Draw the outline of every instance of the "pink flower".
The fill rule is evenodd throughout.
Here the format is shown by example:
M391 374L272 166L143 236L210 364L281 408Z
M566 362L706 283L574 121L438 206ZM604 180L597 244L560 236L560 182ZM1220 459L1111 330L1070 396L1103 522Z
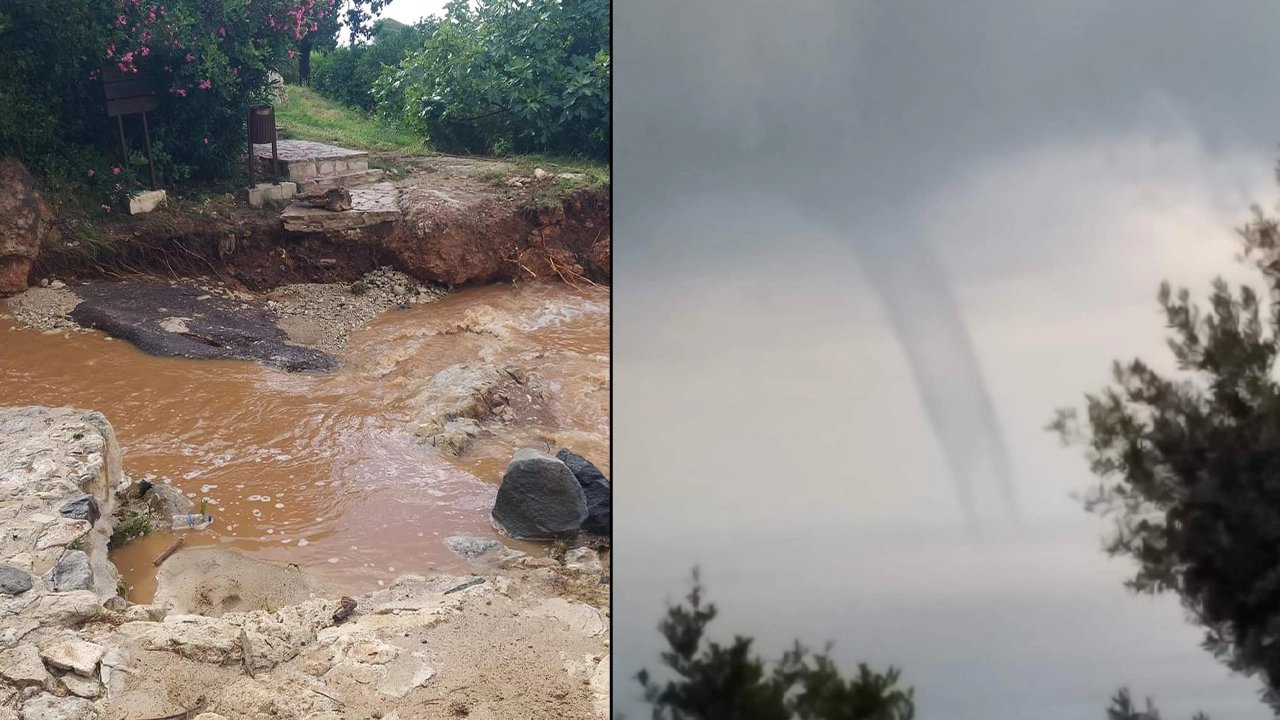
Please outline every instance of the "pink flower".
M95 172L92 168L87 170L87 174L90 178L91 177L95 176Z
M118 16L116 24L119 26L123 26L127 24L127 20L126 16L122 14Z
M109 58L113 57L115 50L115 45L111 43L108 47L106 51L105 58Z
M226 37L226 28L224 27L220 27L218 32L219 36L224 37Z
M295 51L291 49L289 50L288 51L288 56L291 60L295 55Z
M191 62L196 60L196 56L194 54L188 53L185 57L186 62Z
M121 172L121 168L117 167L113 167L112 170L114 175L119 175Z
M312 31L317 31L318 29L318 23L313 22L310 27L311 32Z
M119 69L122 73L128 71L128 67L123 63L118 63L117 65Z
M121 61L125 63L129 63L133 59L134 55L134 51L131 51L121 56Z
M144 46L141 51L141 56L145 57L149 56L151 52L149 47Z
M149 43L152 37L150 31L144 31L141 35L141 41L144 43Z
M199 84L199 88L203 90L207 90L211 88L211 82L207 79L203 79Z

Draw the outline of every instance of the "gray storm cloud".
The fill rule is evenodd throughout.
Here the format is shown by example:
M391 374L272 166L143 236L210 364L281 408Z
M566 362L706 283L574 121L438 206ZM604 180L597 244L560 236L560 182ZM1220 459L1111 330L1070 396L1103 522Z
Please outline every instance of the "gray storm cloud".
M1151 111L1170 98L1211 143L1221 138L1273 136L1274 93L1241 94L1222 80L1234 68L1275 66L1280 52L1268 29L1280 21L1280 5L1244 0L1231 13L1205 14L1194 1L1066 2L799 0L795 3L654 0L615 6L616 207L619 278L661 275L660 258L696 266L729 252L747 255L779 238L752 237L753 214L798 211L827 231L846 238L866 268L900 340L968 517L973 520L973 494L988 481L1012 508L1013 484L987 386L946 274L930 248L947 239L924 237L907 229L941 187L953 186L962 172L1033 145L1084 136L1097 137L1152 125ZM641 216L710 197L705 214L716 214L735 196L741 199L733 215L722 218L723 239L647 235ZM1177 47L1203 47L1205 37L1218 38L1219 54L1177 52ZM627 304L626 282L620 282L615 301Z

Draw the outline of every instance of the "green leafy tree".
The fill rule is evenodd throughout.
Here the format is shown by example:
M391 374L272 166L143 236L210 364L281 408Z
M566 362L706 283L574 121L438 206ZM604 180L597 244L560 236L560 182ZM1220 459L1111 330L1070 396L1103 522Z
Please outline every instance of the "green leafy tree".
M914 716L913 690L899 686L900 672L893 667L881 674L860 663L856 675L844 678L830 656L830 647L824 653L813 653L798 644L775 663L768 663L753 653L753 640L739 635L727 646L707 638L707 627L717 615L716 606L703 602L703 591L697 571L685 604L672 605L659 627L670 648L661 654L662 662L675 678L662 683L643 670L637 675L647 701L653 707L653 720L911 720Z
M380 111L424 133L438 149L468 153L551 152L606 158L609 151L610 74L609 0L451 0L442 15L425 28L422 45L394 69L383 74L374 87Z
M395 67L421 42L423 30L388 19L381 19L374 24L368 41L340 47L316 56L312 67L311 86L321 95L349 106L370 112L374 109L376 101L372 88L385 67Z
M1267 291L1262 295L1247 285L1236 288L1216 279L1205 306L1193 301L1188 290L1163 284L1157 296L1170 332L1169 346L1178 371L1164 374L1140 359L1113 365L1113 384L1087 397L1083 422L1073 409L1061 410L1051 427L1068 442L1082 443L1098 483L1085 497L1086 508L1112 520L1115 528L1104 543L1108 553L1135 559L1138 571L1126 583L1135 592L1152 594L1169 591L1178 595L1190 618L1204 628L1204 646L1235 671L1262 676L1265 701L1280 711L1280 497L1280 389L1274 375L1280 329L1280 232L1276 221L1255 207L1253 220L1240 230L1246 260L1258 268Z
M311 61L313 50L335 50L341 30L345 27L349 34L349 39L353 43L372 36L375 25L375 19L392 0L341 0L337 12L329 13L319 19L313 32L307 34L300 38L298 44L298 71L300 82L309 83L311 79Z

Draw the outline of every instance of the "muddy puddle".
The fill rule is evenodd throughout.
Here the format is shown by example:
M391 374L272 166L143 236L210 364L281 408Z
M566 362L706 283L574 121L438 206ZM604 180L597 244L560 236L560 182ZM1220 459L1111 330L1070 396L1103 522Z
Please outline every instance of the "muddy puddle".
M441 546L444 537L463 534L496 537L488 513L504 466L516 447L570 447L609 472L609 296L607 290L531 284L518 286L498 285L461 291L435 303L389 312L355 334L340 356L342 368L329 375L292 374L241 361L201 361L152 357L100 333L48 334L17 328L12 319L0 316L0 405L70 405L102 411L114 426L130 477L171 483L194 500L207 499L216 523L204 531L185 533L187 546L222 545L261 559L294 563L339 588L365 588L403 574L466 570L466 563ZM449 457L414 436L418 392L435 373L454 364L481 362L534 372L547 390L544 402L480 437L462 457ZM166 529L112 553L135 602L148 602L154 590L154 559L175 537ZM537 546L507 540L508 544L527 551Z

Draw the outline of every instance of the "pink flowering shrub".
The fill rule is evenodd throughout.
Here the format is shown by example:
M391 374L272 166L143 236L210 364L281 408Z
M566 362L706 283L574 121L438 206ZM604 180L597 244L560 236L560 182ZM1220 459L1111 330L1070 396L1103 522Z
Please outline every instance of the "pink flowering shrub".
M157 86L160 107L148 116L161 184L192 178L225 178L242 169L247 108L268 99L268 72L287 63L287 53L338 11L339 0L45 0L0 4L0 155L16 155L48 182L94 186L113 197L117 179L125 195L146 172L138 119L126 118L131 159L121 162L115 120L105 115L102 76L105 69L152 78Z
M268 72L279 66L318 21L334 14L339 0L225 0L219 4L202 0L114 0L118 19L101 54L112 52L120 69L127 73L142 72L156 79L164 96L153 127L171 162L165 173L177 179L190 176L217 177L234 171L244 152L246 112L252 103L267 101Z

